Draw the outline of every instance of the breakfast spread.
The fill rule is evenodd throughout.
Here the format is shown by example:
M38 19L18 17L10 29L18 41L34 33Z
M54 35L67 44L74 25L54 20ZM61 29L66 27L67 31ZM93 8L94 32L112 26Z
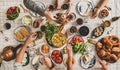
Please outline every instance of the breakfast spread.
M95 3L91 2L95 0L82 0L76 3L76 5L75 5L70 2L66 3L63 3L60 8L59 10L56 5L52 4L48 4L48 8L45 7L47 3L31 0L24 0L24 4L27 10L27 13L23 12L25 8L21 7L24 9L19 8L19 6L12 6L7 9L6 15L8 20L3 24L4 28L4 29L0 28L0 33L2 34L1 38L5 35L9 35L7 33L7 31L10 32L12 31L12 35L14 36L16 42L13 44L16 44L26 42L27 37L30 35L30 32L35 32L36 39L29 44L26 49L25 53L23 57L22 65L25 66L29 64L30 64L30 60L32 57L32 65L35 70L38 70L39 66L43 65L42 64L41 59L43 57L49 57L53 64L57 65L64 64L62 63L63 61L66 67L69 62L69 57L64 57L70 52L68 51L69 47L68 45L71 45L72 49L73 56L72 57L72 64L75 65L78 60L81 67L85 69L89 69L93 67L96 63L98 57L102 60L104 60L109 63L114 63L118 61L120 57L120 41L119 37L115 35L111 33L107 33L106 30L108 32L109 28L113 28L109 31L113 32L112 31L112 29L118 28L120 28L117 26L111 24L113 23L119 19L120 17L119 15L111 18L112 19L107 19L110 17L111 13L112 10L104 9L104 8L100 10L97 8L94 9L94 4ZM10 55L15 53L8 49L3 49L4 52L5 50L4 56L5 54L4 60L8 61L13 59L12 55ZM99 41L94 44L92 47L88 41L88 38L91 38ZM99 17L98 19L91 19L92 16ZM3 56L0 52L0 61L3 57ZM113 33L117 33L115 31L119 32L120 31L115 29ZM3 13L1 9L0 15L1 17L2 13ZM106 35L110 34L112 36L105 36L106 33ZM8 36L11 41L12 37L10 35L10 37ZM5 40L9 38L5 36ZM72 6L73 9L70 10L71 6ZM96 53L98 56L97 58L95 55ZM94 53L95 49L97 51ZM3 21L1 20L1 24ZM102 21L104 22L100 22L100 20ZM6 32L5 34L2 32ZM0 19L3 19L4 18L0 18ZM89 21L94 20L91 22ZM77 6L74 8L73 7ZM76 57L77 54L77 59Z

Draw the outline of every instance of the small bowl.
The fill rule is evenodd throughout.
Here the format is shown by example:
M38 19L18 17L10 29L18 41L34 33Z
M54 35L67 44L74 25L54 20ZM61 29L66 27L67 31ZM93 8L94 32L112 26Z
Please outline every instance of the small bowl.
M111 23L111 22L107 20L103 22L103 26L106 27L110 27Z
M5 29L7 29L7 30L11 28L11 24L7 22L7 23L4 24Z
M78 25L82 25L83 23L83 19L82 18L78 18L76 21Z
M67 4L63 4L62 7L63 10L67 10L69 7L69 5Z
M99 18L104 18L108 16L109 14L108 10L106 9L102 9L104 10L101 10L99 14Z
M87 26L83 26L79 28L79 34L82 36L87 36L89 33L89 28Z
M57 65L57 64L61 64L63 62L63 55L62 52L60 50L54 50L52 51L51 55L50 55L51 59L53 61L53 63L55 63ZM60 57L62 58L62 61L60 63L58 63L55 60L53 60L53 52L58 51L60 52ZM55 59L57 57L58 54L55 55ZM58 52L57 52L58 53ZM57 59L56 60L57 60Z
M45 32L46 28L45 24L44 26L43 24L40 28L41 31L44 32Z
M46 44L43 44L39 49L40 53L45 56L49 56L50 53L50 46ZM47 45L49 49L49 51L47 53L43 53L42 50L42 49L44 45Z
M68 22L69 21L73 21L72 20L76 19L76 14L74 13L70 13L67 17Z
M31 16L27 15L25 15L22 19L22 24L25 25L31 25L33 21Z
M38 20L35 20L33 23L33 28L38 28L40 24Z
M20 8L16 6L12 6L7 10L6 15L7 13L7 18L10 20L15 20L17 17L18 19L18 17L20 13Z
M43 37L43 32L39 31L36 31L37 35L37 38L40 39Z
M74 26L73 25L70 29L70 33L76 33L77 32L77 28Z

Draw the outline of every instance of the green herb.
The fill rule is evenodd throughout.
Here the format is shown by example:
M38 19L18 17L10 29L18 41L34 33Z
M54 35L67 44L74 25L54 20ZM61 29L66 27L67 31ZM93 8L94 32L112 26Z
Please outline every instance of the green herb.
M56 23L51 22L47 22L46 24L46 28L47 27L45 32L47 37L48 42L51 44L52 44L51 39L54 34L58 32L58 29L56 25L54 24Z

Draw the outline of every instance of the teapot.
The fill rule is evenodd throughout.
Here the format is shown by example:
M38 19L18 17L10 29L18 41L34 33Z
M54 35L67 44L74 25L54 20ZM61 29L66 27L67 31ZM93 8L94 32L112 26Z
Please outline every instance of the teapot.
M18 49L23 45L19 44L18 46L14 48L13 46L9 46L5 47L0 55L0 59L7 61L9 61L16 58L16 53Z

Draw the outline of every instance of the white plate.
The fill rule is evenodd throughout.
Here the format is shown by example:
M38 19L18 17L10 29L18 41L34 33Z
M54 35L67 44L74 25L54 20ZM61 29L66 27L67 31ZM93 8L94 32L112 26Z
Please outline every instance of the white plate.
M21 26L17 27L14 31L14 35L15 39L21 42L25 41L27 38L27 37L26 35L23 39L19 40L17 38L15 34L16 32L20 30L20 29L24 27L25 28L27 29L29 34L28 35L30 34L30 28L26 26Z
M85 17L90 15L90 11L93 9L93 5L91 1L89 0L82 0L78 3L77 8L77 10L80 15Z
M80 58L80 63L83 68L87 69L91 68L95 65L96 61L96 57L90 54L84 54L86 55L82 55ZM87 55L88 57L88 61L84 62L86 61L83 61L83 56L84 56Z

